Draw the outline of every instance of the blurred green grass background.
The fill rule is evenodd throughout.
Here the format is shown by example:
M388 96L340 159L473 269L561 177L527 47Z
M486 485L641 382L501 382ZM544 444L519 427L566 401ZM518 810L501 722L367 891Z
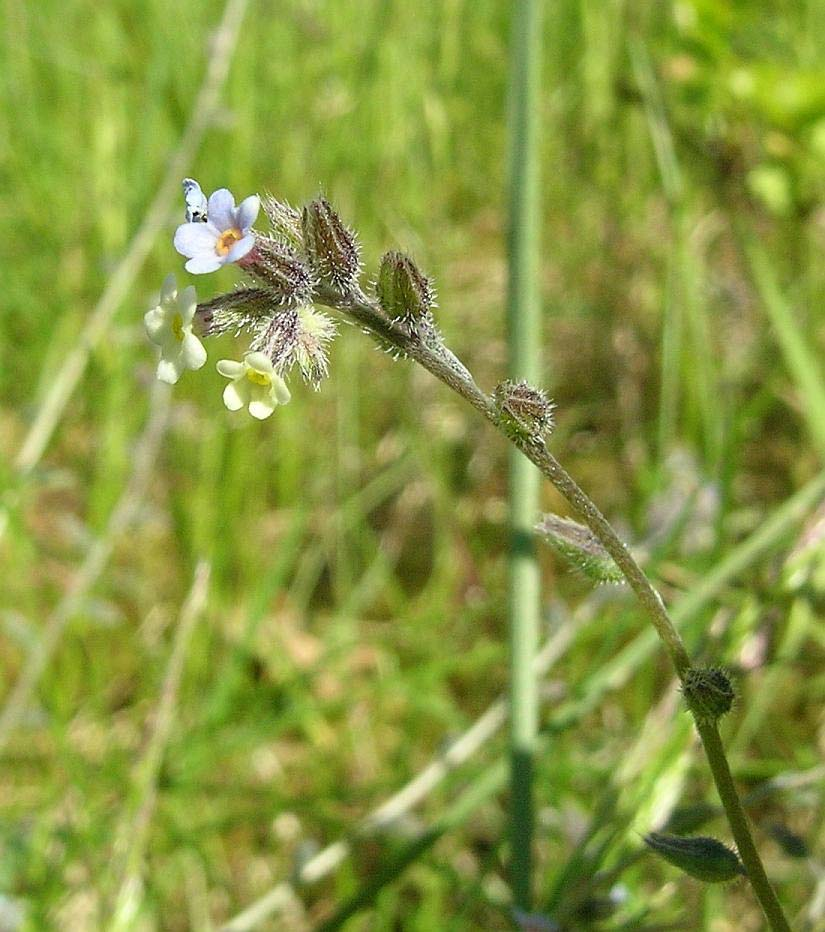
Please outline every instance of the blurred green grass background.
M136 517L69 625L0 766L0 907L25 912L24 929L107 929L120 880L115 835L134 807L134 770L152 730L178 617L198 559L213 566L207 606L189 644L148 838L136 929L216 929L407 781L507 688L504 607L506 447L428 375L381 354L349 327L334 346L332 377L318 395L294 384L293 401L261 426L222 409L221 380L210 364L175 387L171 419ZM547 6L542 120L544 381L559 406L553 450L631 540L644 548L651 571L670 601L692 591L820 469L825 443L822 365L825 221L825 2L622 4L575 0ZM141 320L167 271L187 279L171 246L172 219L103 337L40 465L20 486L12 464L44 394L131 240L178 144L203 78L221 3L8 1L3 7L0 198L7 225L0 241L0 481L20 498L0 547L1 682L6 696L133 473L135 445L148 415L154 359ZM299 204L322 189L362 237L368 275L384 248L406 248L437 281L445 337L487 390L504 375L504 217L508 4L491 0L250 2L220 108L189 171L207 190L268 191ZM572 643L544 686L550 735L539 765L538 906L573 928L760 929L760 920L744 884L706 890L636 852L655 815L680 802L716 801L665 668L654 654L632 672L619 652L641 633L643 621L622 591L591 593L580 577L543 554L547 632L573 624ZM701 657L742 670L740 703L727 724L734 771L746 785L817 766L823 751L823 586L817 532L796 521L692 619L689 640ZM506 795L491 795L345 926L354 929L510 929L505 881ZM822 783L764 798L752 811L771 874L799 928L821 929ZM354 857L266 928L312 928L353 895L405 840L401 828L387 840L356 843ZM435 820L504 753L499 739L432 795L414 819ZM775 824L807 841L810 862L789 857ZM228 271L195 281L204 298L235 281ZM597 690L618 656L617 689ZM233 354L231 342L209 347L212 360ZM728 837L719 817L706 830Z

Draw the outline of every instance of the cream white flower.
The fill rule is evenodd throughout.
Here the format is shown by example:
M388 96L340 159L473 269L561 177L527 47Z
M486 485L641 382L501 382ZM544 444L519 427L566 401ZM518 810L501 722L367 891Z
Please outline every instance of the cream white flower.
M144 319L145 329L150 340L161 348L161 356L157 369L157 378L169 384L175 384L186 369L196 370L202 367L206 361L207 355L202 343L192 331L192 324L197 305L196 289L191 285L178 293L174 274L170 274L163 283L159 305L146 312Z
M204 222L187 222L178 227L174 236L174 248L182 255L188 258L184 269L193 274L203 274L215 271L223 265L236 262L248 254L255 245L255 237L251 230L259 212L260 200L257 195L248 196L236 208L234 197L228 189L219 189L209 196Z
M217 364L218 373L232 381L224 390L223 399L227 408L233 412L247 406L251 416L261 420L270 416L277 405L287 403L290 399L291 395L284 381L274 370L272 362L263 352L252 352L246 354L242 362L231 360L220 360Z

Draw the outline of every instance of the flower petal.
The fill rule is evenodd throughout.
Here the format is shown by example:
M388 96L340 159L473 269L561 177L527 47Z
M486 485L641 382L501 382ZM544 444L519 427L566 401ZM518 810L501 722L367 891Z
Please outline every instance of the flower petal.
M205 274L215 271L220 268L223 263L220 257L215 254L211 255L207 254L201 254L188 260L185 264L185 269L192 274Z
M195 287L190 285L178 296L178 308L184 324L191 324L197 307L197 295Z
M291 400L291 394L284 380L279 375L273 375L271 393L278 404L285 405Z
M262 420L268 418L274 410L275 406L273 400L268 397L259 397L250 401L248 408L251 415L258 420Z
M223 258L224 264L229 263L236 262L249 253L255 245L255 238L254 234L248 234L232 246L227 254Z
M244 361L246 367L260 373L268 375L272 375L273 371L273 365L270 359L263 352L253 352L245 354Z
M192 332L186 332L180 351L180 355L186 367L191 370L196 370L201 368L205 364L207 357L206 351L200 340Z
M171 385L176 384L185 368L182 359L178 356L171 358L164 357L159 360L157 368L157 378L161 381Z
M223 400L226 407L231 411L237 411L244 407L248 398L248 391L246 391L244 382L240 381L233 381L226 386L223 393Z
M217 242L217 236L214 231L210 229L211 224L195 223L186 223L179 226L176 230L173 241L174 247L180 254L190 258L206 252L216 254L215 249Z
M144 324L147 335L152 342L158 345L163 345L165 331L169 331L169 323L167 315L163 308L159 306L148 311L144 316Z
M256 195L251 195L243 200L236 210L236 217L237 227L244 233L252 226L257 218L260 207L260 198Z
M224 188L213 192L208 199L208 215L210 224L214 225L220 233L234 226L235 200L230 191Z
M177 293L177 285L174 273L170 273L165 278L161 288L160 304L165 304L173 300Z
M224 377L232 379L239 379L244 375L245 369L243 363L233 360L218 360L216 367L218 372Z

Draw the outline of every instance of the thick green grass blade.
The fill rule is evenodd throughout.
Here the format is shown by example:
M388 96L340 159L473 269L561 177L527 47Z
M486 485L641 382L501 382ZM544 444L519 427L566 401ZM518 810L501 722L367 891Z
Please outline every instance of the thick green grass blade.
M540 309L538 279L539 217L538 143L541 36L540 3L536 0L520 0L514 6L511 44L509 262L508 342L510 378L535 382L539 368L539 321ZM533 824L532 777L538 715L536 685L532 664L538 643L540 583L532 530L538 508L539 475L533 466L516 450L509 457L511 534L508 595L511 655L511 780L512 882L515 904L529 910L531 898L531 851Z

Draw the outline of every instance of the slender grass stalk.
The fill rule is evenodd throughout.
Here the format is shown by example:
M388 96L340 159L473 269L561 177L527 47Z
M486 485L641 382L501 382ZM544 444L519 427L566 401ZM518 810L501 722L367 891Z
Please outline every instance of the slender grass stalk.
M755 238L751 237L747 243L746 254L753 279L762 302L772 324L788 370L798 389L800 405L813 443L821 456L825 455L825 381L820 360L812 342L806 341L804 327L797 322L790 304L783 295L773 269L764 250Z
M532 663L538 645L540 582L534 547L533 527L539 504L539 474L519 450L511 449L509 463L510 552L509 556L508 615L510 627L511 841L511 882L516 906L529 911L531 900L531 850L533 826L532 782L538 718L536 681ZM538 144L541 31L539 0L520 0L515 4L511 44L510 191L508 252L509 268L508 335L510 378L535 381L539 367L539 322L538 253L539 237Z
M658 441L660 464L672 444L681 396L697 427L701 428L707 460L717 469L721 455L723 428L719 407L720 392L714 362L704 350L710 343L706 310L701 298L702 269L697 254L696 219L690 209L688 190L678 159L665 105L645 43L636 37L628 39L628 51L634 77L642 98L644 110L663 191L669 207L674 242L669 259L667 297L663 309ZM691 379L684 378L686 358L690 360Z
M181 610L174 641L154 719L151 737L135 773L133 803L127 807L115 837L112 874L117 884L112 918L108 928L110 932L120 932L134 927L143 899L143 865L158 794L158 780L164 755L173 727L179 689L185 663L193 632L207 602L210 566L203 560L197 565L189 595Z
M389 344L415 360L479 411L526 456L533 462L569 503L613 559L637 597L668 653L679 677L683 682L692 668L687 650L659 594L599 509L549 451L543 438L509 431L494 400L480 389L464 366L449 352L414 338L399 325L385 316L380 307L356 287L344 294L326 286L321 286L316 296L318 302L339 309L351 320L376 336L383 345ZM724 749L715 728L701 727L697 719L697 726L720 798L755 894L773 932L786 932L789 928L760 860L732 781Z

